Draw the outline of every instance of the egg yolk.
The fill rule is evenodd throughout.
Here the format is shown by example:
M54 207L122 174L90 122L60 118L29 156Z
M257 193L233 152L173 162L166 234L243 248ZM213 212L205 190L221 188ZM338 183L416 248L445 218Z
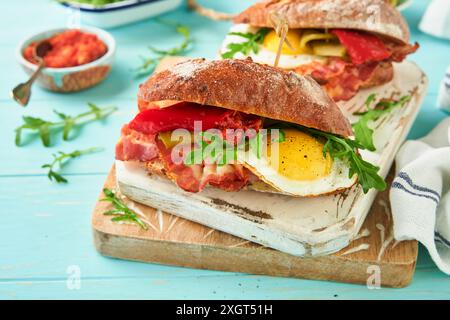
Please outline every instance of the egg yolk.
M281 54L286 55L296 55L308 53L305 49L301 48L300 44L301 40L301 32L297 30L290 30L287 34L286 38L292 47L292 50L285 42L282 48ZM277 53L279 48L280 43L280 39L274 30L271 30L266 36L263 43L263 47L272 52Z
M330 174L333 161L328 153L324 158L323 150L324 144L313 137L303 132L293 129L283 129L285 136L284 142L272 142L268 139L268 144L267 154L269 161L271 167L276 170L281 175L293 180L309 181L324 177ZM275 156L278 152L278 157Z

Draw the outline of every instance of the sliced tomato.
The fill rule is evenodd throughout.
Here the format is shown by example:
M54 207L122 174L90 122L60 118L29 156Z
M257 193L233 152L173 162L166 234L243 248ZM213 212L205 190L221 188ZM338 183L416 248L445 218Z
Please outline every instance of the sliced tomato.
M238 128L243 129L252 128L259 129L262 123L261 118L253 115L245 114L235 111L218 107L206 106L193 103L182 102L172 106L160 109L151 109L145 110L140 113L130 122L129 127L134 130L147 134L156 134L160 132L170 131L178 129L185 129L190 131L194 131L195 122L198 121L201 123L201 130L204 131L210 129L234 129Z
M370 62L382 61L388 59L391 55L391 53L382 40L378 36L359 31L339 29L332 29L330 32L338 37L340 42L346 49L350 58L354 64L362 64Z

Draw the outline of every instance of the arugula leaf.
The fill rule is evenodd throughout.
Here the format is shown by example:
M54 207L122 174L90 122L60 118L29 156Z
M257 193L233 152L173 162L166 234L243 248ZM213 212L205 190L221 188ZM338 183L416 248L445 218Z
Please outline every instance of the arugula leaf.
M190 31L188 27L180 24L175 24L175 31L179 34L183 36L183 42L178 46L165 50L158 49L154 47L150 46L149 49L155 56L144 58L146 57L141 57L142 63L139 67L135 69L136 75L137 78L153 73L156 67L162 59L168 56L173 56L182 55L189 51L193 41L191 37ZM172 23L162 22L167 25L173 25Z
M104 187L103 192L106 197L99 201L110 202L114 207L114 209L108 210L102 214L110 216L116 216L110 220L116 222L122 222L120 221L128 222L136 224L145 230L149 230L147 224L141 220L137 214L132 210L121 200L120 200L112 190Z
M260 131L251 139L246 138L244 142L238 146L236 146L225 140L219 135L208 132L201 132L195 140L194 148L187 154L184 160L184 164L189 166L202 163L207 160L211 163L215 163L219 166L223 166L237 160L237 157L239 146L244 145L244 150L250 146L253 151L256 152L258 158L262 156L263 135ZM277 129L279 133L276 138L272 138L272 142L276 142L281 143L285 141L285 131ZM231 148L233 152L232 160L227 157L227 152ZM205 154L205 149L208 147L212 149L211 154ZM217 154L215 153L216 149L221 150Z
M58 151L57 154L52 154L54 160L50 163L42 165L41 168L47 168L48 172L47 177L48 175L49 180L54 181L58 183L67 183L68 181L60 174L54 170L57 165L61 169L67 162L69 160L80 157L80 156L100 151L103 150L100 148L91 148L84 150L77 150L69 153L65 153L61 151Z
M21 138L24 130L28 130L35 134L39 135L44 146L49 147L51 144L51 135L61 129L63 130L63 140L69 140L70 134L74 127L80 125L96 120L104 119L117 110L117 107L109 107L101 108L91 103L88 104L90 110L75 116L70 116L58 111L54 110L54 113L59 117L60 121L49 121L38 118L27 116L23 116L23 124L15 129L16 134L15 137L15 143L17 146L21 146Z
M315 129L302 127L300 128L316 137L325 139L326 141L323 151L325 157L328 152L333 159L339 159L348 162L350 167L349 174L349 179L357 173L358 177L359 183L363 189L364 193L367 193L372 187L380 191L384 191L387 186L383 178L378 175L379 167L376 166L362 159L357 149L365 149L364 146L357 141L327 133Z
M355 135L355 139L366 149L370 151L374 151L377 149L374 145L373 138L374 130L370 127L370 123L377 120L386 114L392 112L395 108L404 106L411 98L411 96L404 96L398 100L385 101L381 101L376 104L372 109L370 107L375 99L377 95L373 94L366 99L365 104L367 111L360 113L354 113L360 117L357 122L352 125Z
M329 133L323 132L319 130L298 125L276 122L270 126L273 128L288 128L290 127L304 132L320 140L324 141L323 155L326 157L328 153L333 159L339 159L347 163L350 167L349 174L349 179L357 173L359 182L363 190L365 194L372 188L382 191L386 189L387 185L383 178L378 175L379 167L376 166L362 159L357 149L366 149L359 141L346 138Z
M266 28L262 28L255 33L230 32L229 35L239 36L243 38L247 39L247 41L239 43L231 43L226 46L229 50L221 55L223 59L232 59L235 55L235 54L240 52L247 56L251 52L257 54L259 51L259 45L262 44L267 34L269 33L270 29Z

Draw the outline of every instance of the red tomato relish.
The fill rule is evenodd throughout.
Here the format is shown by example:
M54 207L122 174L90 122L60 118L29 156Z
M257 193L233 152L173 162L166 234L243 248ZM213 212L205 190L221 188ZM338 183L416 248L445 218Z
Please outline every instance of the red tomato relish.
M73 67L89 63L100 58L106 53L108 49L104 42L102 41L94 34L86 33L76 29L71 29L55 35L47 39L53 47L51 48L44 57L45 66L52 68L60 68ZM24 51L24 57L32 63L37 64L34 58L34 49L38 42L32 42Z

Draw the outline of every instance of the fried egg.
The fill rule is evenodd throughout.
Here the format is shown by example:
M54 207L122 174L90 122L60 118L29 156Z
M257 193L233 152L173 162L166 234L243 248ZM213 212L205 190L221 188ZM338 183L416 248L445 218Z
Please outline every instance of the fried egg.
M245 157L241 157L240 162L261 180L279 192L293 196L314 196L332 193L339 190L348 189L356 183L357 176L349 177L349 165L340 159L332 159L329 154L324 155L323 151L324 147L324 143L309 135L301 131L294 129L283 129L285 140L282 142L275 142L268 138L267 141L267 151L259 155L255 151L249 150L245 153Z
M300 35L294 31L289 31L287 38L292 47L292 49L284 43L282 50L282 52L278 66L284 69L295 69L296 67L316 61L324 62L326 58L312 54L310 50L305 50L300 47ZM254 62L270 65L274 65L280 40L273 29L266 36L257 53L251 51L247 56L241 52L239 52L234 55L234 59L244 59L250 56ZM247 41L247 39L238 35L232 35L228 34L223 43L220 53L222 54L229 51L228 45L232 43L242 43ZM242 33L256 33L259 29L246 24L237 24L232 26L229 32Z

